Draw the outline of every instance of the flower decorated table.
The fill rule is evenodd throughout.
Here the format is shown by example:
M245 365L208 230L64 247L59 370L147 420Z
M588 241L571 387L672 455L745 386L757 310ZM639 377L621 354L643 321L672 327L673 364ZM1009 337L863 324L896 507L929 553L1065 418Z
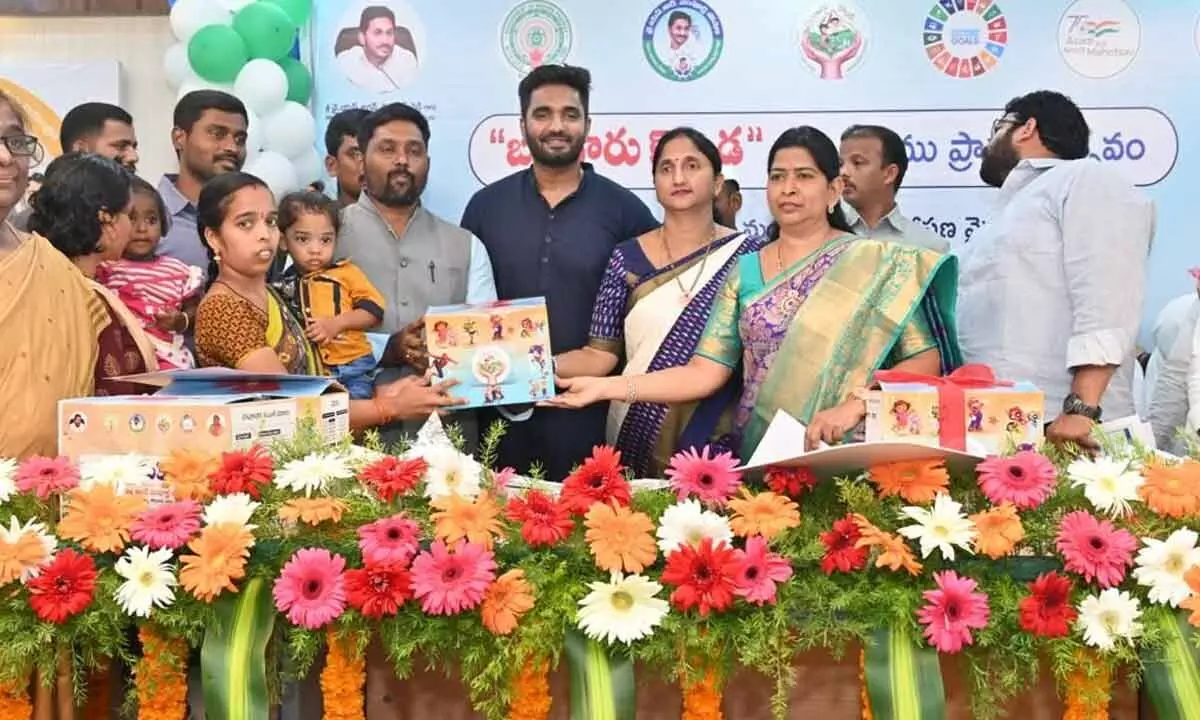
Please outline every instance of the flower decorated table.
M132 668L140 720L184 717L188 648L200 648L206 718L267 718L287 694L301 717L625 720L629 718L872 718L882 720L1139 717L1133 680L1140 681L1162 720L1200 720L1200 655L1191 623L1200 622L1200 538L1191 526L1200 514L1200 461L1167 459L1134 446L1111 447L1097 461L1025 450L953 474L936 458L879 464L820 482L808 470L773 468L759 485L744 484L736 459L704 450L674 457L665 482L630 482L615 451L600 447L561 486L529 481L489 466L501 430L489 432L477 462L434 432L391 455L376 447L328 446L312 431L273 445L209 456L182 448L159 460L124 455L76 464L60 457L0 464L0 719L29 717L68 718L71 692L97 703L102 684L86 680L121 659ZM149 481L170 492L166 503L150 504L141 491ZM47 682L26 691L33 675Z

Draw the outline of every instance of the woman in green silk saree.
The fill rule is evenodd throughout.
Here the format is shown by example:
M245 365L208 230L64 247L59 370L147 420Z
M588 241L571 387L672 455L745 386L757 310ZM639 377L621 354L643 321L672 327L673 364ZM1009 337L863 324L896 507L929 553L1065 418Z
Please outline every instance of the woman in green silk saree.
M859 390L870 386L875 370L896 368L938 376L961 364L954 319L957 273L956 258L915 247L860 238L852 235L838 204L842 188L837 151L831 139L813 127L786 130L770 149L767 197L774 220L769 243L759 252L742 256L716 297L704 335L688 365L637 376L561 379L562 393L551 402L573 408L605 400L681 403L704 398L723 386L741 360L744 367L743 389L736 418L742 458L749 458L778 409L808 425L807 449L842 439L864 419L866 407Z

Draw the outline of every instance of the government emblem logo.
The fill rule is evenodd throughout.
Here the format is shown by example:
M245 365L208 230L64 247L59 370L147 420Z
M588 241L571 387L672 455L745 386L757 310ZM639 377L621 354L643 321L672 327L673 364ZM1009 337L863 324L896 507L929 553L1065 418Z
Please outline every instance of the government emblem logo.
M555 64L565 62L572 48L573 32L569 17L558 5L548 0L525 0L512 8L506 16L501 27L501 45L506 61L522 75L543 64Z

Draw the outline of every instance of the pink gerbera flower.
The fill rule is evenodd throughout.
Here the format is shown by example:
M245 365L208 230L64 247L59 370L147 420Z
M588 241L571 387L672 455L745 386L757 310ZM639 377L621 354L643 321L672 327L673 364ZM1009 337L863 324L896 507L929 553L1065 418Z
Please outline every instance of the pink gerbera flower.
M1126 573L1126 568L1133 565L1133 553L1137 546L1136 537L1124 529L1116 529L1109 521L1098 519L1085 511L1074 511L1062 518L1056 540L1056 547L1063 557L1065 570L1082 575L1089 582L1094 579L1102 589L1112 587L1122 583Z
M460 540L453 547L452 553L442 541L435 541L429 550L418 555L412 564L412 583L415 596L420 599L423 611L431 615L451 615L475 608L480 604L488 587L494 579L496 566L493 554L481 545Z
M997 505L1010 503L1019 509L1032 509L1038 507L1054 492L1057 472L1052 462L1042 454L1032 451L1022 451L1010 457L989 457L977 466L978 478L981 489L991 502Z
M694 495L708 506L723 506L737 491L741 484L741 474L735 470L740 462L728 452L713 455L710 446L705 446L699 454L692 448L676 453L670 460L666 475L679 500L683 501Z
M755 605L772 604L776 603L776 584L786 582L792 575L792 568L790 562L780 554L768 551L766 539L758 535L747 539L745 549L734 551L734 594Z
M34 492L40 498L44 499L55 493L63 493L77 487L80 481L79 468L67 457L50 458L37 455L22 462L14 476L14 480L18 489L25 493Z
M274 584L273 595L277 609L285 613L292 624L311 630L318 629L337 619L345 610L347 598L344 582L345 559L324 549L311 549L299 549L283 568L279 577Z
M396 564L407 566L419 549L420 529L417 523L402 514L397 514L390 517L381 519L358 528L359 544L365 564Z
M517 473L514 467L505 467L499 470L493 471L492 476L492 481L495 492L499 494L504 493L513 479L517 478Z
M199 503L192 501L182 501L150 508L139 514L131 529L132 539L153 549L169 548L173 550L181 548L200 530L202 509Z
M928 604L918 611L918 621L925 626L924 637L941 653L957 653L966 645L974 643L970 631L984 628L987 624L989 616L988 598L984 593L976 592L977 584L974 580L958 576L953 570L935 574L937 589L925 591L922 595Z

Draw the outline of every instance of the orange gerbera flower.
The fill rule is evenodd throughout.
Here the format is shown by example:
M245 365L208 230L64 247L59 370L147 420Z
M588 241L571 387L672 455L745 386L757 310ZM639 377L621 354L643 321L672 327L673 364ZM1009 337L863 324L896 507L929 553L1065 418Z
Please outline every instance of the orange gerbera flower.
M941 460L920 460L895 462L872 466L868 472L869 479L877 486L882 497L898 495L909 503L919 504L932 502L936 495L947 490L949 479L948 474Z
M130 530L138 515L147 506L144 497L133 495L118 495L111 485L97 484L90 490L76 489L70 492L67 510L57 527L57 532L62 538L79 541L85 549L95 552L120 552L130 538Z
M878 547L880 551L875 562L876 568L887 568L894 572L904 570L914 577L922 571L922 564L918 562L914 553L902 537L882 531L860 514L854 514L852 517L862 536L856 543L855 547Z
M295 498L287 500L279 510L278 514L281 520L294 524L300 522L315 526L326 521L339 522L348 508L345 502L337 499L322 497L316 498Z
M167 457L159 462L159 468L176 501L193 500L199 502L208 501L213 495L208 476L220 468L220 459L212 454L186 449L173 449Z
M1197 514L1200 510L1200 463L1192 459L1188 459L1177 465L1150 464L1143 471L1144 483L1138 490L1140 496L1151 510L1160 515L1175 518L1181 518Z
M499 517L501 509L488 492L483 492L472 501L454 494L447 495L432 502L432 506L438 510L431 515L435 525L434 535L448 544L452 544L462 539L482 545L489 550L493 547L494 538L504 532Z
M6 585L18 579L27 580L35 575L41 567L49 563L56 544L55 538L45 531L45 526L39 522L29 522L22 526L15 517L10 520L10 528L0 527L0 586Z
M649 516L613 502L609 504L594 503L585 516L586 533L585 538L599 568L611 572L640 573L657 559L657 548L653 535L654 525Z
M204 602L210 602L226 590L236 592L235 581L245 577L245 568L253 538L252 534L246 527L229 523L220 523L203 528L199 536L190 541L188 547L196 554L181 556L180 583L185 589Z
M978 534L974 542L976 552L993 559L997 559L1011 554L1017 543L1024 539L1025 533L1015 507L1008 502L994 508L968 516L975 525Z
M1200 565L1196 565L1186 571L1184 578L1193 593L1186 599L1180 603L1180 607L1192 611L1188 621L1192 626L1200 627Z
M513 569L498 577L486 590L481 607L481 615L484 626L495 635L508 635L516 629L520 617L534 607L534 597L521 569Z
M760 535L769 540L788 529L797 527L801 521L797 504L787 497L768 491L753 494L743 485L739 498L732 499L727 503L734 513L729 523L734 533L743 537Z

